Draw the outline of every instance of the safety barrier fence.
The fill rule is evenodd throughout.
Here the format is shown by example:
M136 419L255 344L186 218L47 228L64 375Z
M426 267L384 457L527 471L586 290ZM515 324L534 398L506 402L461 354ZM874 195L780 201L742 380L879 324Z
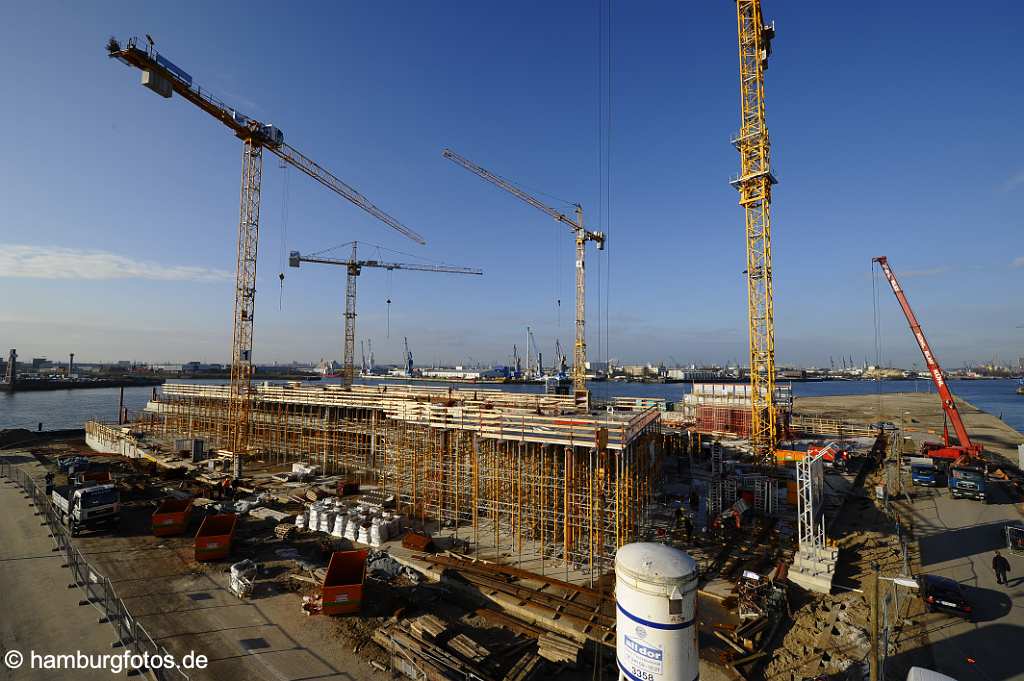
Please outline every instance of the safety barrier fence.
M131 613L116 592L110 579L101 574L84 556L75 545L46 492L24 470L10 463L0 461L0 476L14 482L34 504L38 514L43 517L55 544L55 550L61 553L65 559L63 566L69 569L71 576L69 588L78 587L86 593L86 601L101 613L100 623L109 623L115 631L114 646L130 651L133 656L133 664L140 660L148 660L151 664L136 668L139 672L146 673L155 681L187 681L190 677L178 666L168 667L167 660L176 660L165 647L158 645L144 627Z

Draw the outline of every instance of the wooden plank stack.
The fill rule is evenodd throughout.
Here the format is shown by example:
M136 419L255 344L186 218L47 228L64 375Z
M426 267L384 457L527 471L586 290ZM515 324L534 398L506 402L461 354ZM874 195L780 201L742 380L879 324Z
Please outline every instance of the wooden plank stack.
M437 640L443 633L447 631L447 626L444 621L434 615L426 614L410 621L410 630L417 636L424 639L428 637Z
M489 656L490 652L488 649L464 634L458 634L447 641L446 646L451 649L466 659L476 663L480 663Z
M538 640L538 655L543 658L552 662L573 665L578 664L582 645L577 642L553 633L544 633Z

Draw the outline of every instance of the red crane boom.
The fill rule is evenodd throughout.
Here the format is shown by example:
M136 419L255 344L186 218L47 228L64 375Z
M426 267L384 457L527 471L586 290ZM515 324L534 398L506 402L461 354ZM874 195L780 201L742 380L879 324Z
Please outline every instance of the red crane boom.
M933 449L927 453L934 458L958 459L962 454L972 458L981 454L982 447L972 442L960 415L944 374L932 351L902 288L888 263L887 256L874 257L872 262L877 262L895 294L924 358L927 367L940 397L942 407L953 427L960 445L951 444L948 432L944 429L944 448Z

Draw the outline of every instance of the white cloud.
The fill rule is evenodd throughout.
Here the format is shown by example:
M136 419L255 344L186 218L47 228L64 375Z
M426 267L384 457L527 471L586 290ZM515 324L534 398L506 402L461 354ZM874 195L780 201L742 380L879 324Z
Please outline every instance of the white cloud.
M1024 267L1024 256L1022 256L1014 259L1011 266L1021 268L1019 267Z
M914 270L907 270L902 272L898 272L898 276L903 279L910 278L936 276L944 274L950 271L950 267L946 266L939 266L937 267Z
M104 251L14 244L0 244L0 277L19 278L99 280L122 279L145 279L167 281L219 282L231 280L231 273L223 270L181 265L166 265L154 262L144 261Z

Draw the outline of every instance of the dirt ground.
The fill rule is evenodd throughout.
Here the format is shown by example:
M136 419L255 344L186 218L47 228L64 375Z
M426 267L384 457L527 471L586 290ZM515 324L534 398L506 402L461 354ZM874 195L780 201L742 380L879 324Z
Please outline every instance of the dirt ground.
M166 494L159 489L187 486L187 481L165 480L155 486L142 484L147 475L122 478L122 514L117 534L84 532L75 542L98 571L111 579L118 595L156 641L180 657L191 649L209 656L209 669L192 672L192 679L275 679L282 681L310 678L358 681L383 677L391 657L371 639L376 630L393 621L429 613L442 618L453 632L463 633L496 652L512 646L515 635L474 614L477 603L469 603L442 586L404 576L366 575L361 615L348 617L306 616L301 607L303 597L316 595L331 551L352 548L349 541L308 533L281 543L273 534L274 521L247 516L239 519L231 559L199 564L193 558L193 539L201 514L197 512L185 536L156 537L151 534L151 515L158 500ZM87 451L83 441L73 439L3 452L4 457L28 467L34 478L41 479L45 471L54 469L58 455ZM262 570L251 598L239 599L227 589L229 564L247 557L260 562ZM546 676L569 680L591 676L587 664L577 668L547 668ZM120 457L92 455L95 465L109 465L124 474L130 466ZM500 651L488 664L503 665L511 664Z
M937 396L932 393L891 393L887 394L816 397L799 397L794 399L794 411L803 414L866 423L888 421L902 428L904 435L913 438L916 443L942 440L944 415ZM970 403L957 398L957 407L973 440L983 445L986 451L1011 463L1018 462L1017 445L1024 442L1024 436L996 417L981 410Z

